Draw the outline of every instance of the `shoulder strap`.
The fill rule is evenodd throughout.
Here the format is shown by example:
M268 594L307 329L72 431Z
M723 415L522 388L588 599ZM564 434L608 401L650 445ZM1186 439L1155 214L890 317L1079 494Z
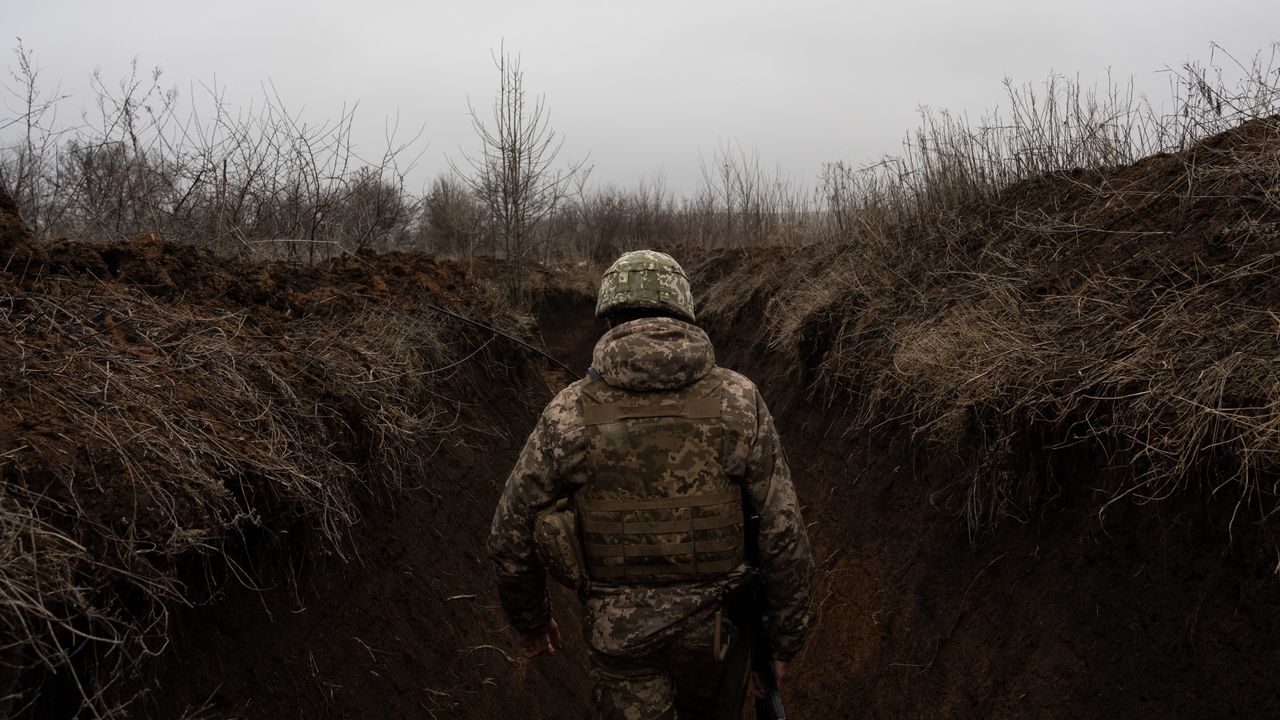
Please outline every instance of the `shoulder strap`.
M582 387L581 393L595 403L603 403L602 394L609 388L608 384L596 375L598 375L593 369L589 369L589 373L593 376L592 380Z
M677 401L625 401L583 405L583 417L585 425L599 425L631 419L669 417L676 417L692 419L708 419L720 417L721 406L720 397L695 397Z
M581 392L591 402L583 402L583 416L585 425L605 424L630 419L665 417L678 417L692 419L711 419L720 417L722 400L720 388L724 380L712 372L674 397L669 394L664 396L646 397L641 394L632 394L624 399L608 400L610 387L594 370L589 368L589 373L593 379L584 386Z

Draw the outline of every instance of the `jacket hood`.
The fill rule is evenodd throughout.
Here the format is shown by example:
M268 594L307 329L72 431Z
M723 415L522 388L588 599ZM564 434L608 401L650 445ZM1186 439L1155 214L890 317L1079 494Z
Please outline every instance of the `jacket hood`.
M695 325L671 318L658 317L639 319L616 326L601 337L594 349L592 366L609 385L629 390L643 391L674 390L687 386L701 379L715 367L714 349L706 333Z

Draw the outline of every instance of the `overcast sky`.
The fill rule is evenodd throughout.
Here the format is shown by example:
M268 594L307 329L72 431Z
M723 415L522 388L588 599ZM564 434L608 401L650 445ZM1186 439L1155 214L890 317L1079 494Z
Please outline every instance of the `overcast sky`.
M1054 71L1093 81L1135 75L1138 87L1160 97L1168 93L1164 67L1208 58L1212 41L1245 60L1280 39L1280 4L1277 0L1020 2L928 0L875 2L650 0L646 3L386 0L289 2L230 0L197 3L180 0L4 0L0 23L11 49L19 36L36 57L47 83L70 95L60 113L69 120L88 102L89 76L96 67L107 79L124 77L133 58L146 68L158 66L181 93L216 78L232 103L248 103L269 80L289 106L316 120L336 117L344 103L359 102L356 139L363 153L380 154L385 119L399 116L403 129L424 128L425 151L413 179L416 190L447 167L445 157L477 146L466 114L468 98L481 110L490 106L498 77L490 55L500 42L522 58L527 90L545 95L553 126L565 137L565 157L591 156L594 183L628 185L661 175L676 192L693 192L699 183L699 157L710 157L721 143L734 143L756 152L763 163L811 186L822 162L841 160L860 166L896 150L922 106L964 111L974 118L1003 100L1002 78L1038 83Z

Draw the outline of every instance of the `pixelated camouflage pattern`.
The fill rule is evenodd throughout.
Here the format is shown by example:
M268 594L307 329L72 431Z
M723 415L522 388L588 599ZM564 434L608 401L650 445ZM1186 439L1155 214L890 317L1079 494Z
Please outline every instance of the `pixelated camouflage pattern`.
M625 253L614 262L602 277L595 314L600 317L622 308L665 310L691 322L696 320L690 285L686 274L676 260L667 254L650 250L639 250Z
M617 326L598 342L593 353L592 366L609 386L628 391L663 391L684 388L706 376L715 366L714 349L702 330L683 322L653 322L635 321Z
M626 418L607 422L586 422L585 436L593 481L574 494L585 555L597 582L643 583L718 578L744 561L741 490L724 472L721 457L724 448L720 390L730 371L714 367L701 378L686 387L671 390L639 392L610 385L603 380L586 385L580 398L585 412L592 408L639 409L644 414L662 412L662 416ZM688 499L699 502L698 506L621 509L616 501ZM699 401L716 409L716 417L688 417L689 403ZM681 528L671 532L627 532L641 523L660 523ZM717 527L692 527L695 520L709 521ZM592 529L592 523L604 523L608 533ZM628 328L622 338L644 337ZM610 554L593 552L600 547ZM611 530L621 524L622 533Z
M593 718L597 720L657 720L678 717L682 720L714 720L727 717L739 718L746 689L748 665L742 638L726 618L713 617L695 625L669 643L642 657L617 658L595 652L591 653L590 671ZM720 624L719 641L725 645L723 654L717 653L717 624Z
M746 490L746 499L760 515L760 565L767 582L770 613L767 621L774 652L780 658L790 658L801 648L810 619L810 589L813 567L803 520L776 428L759 392L747 378L727 370L716 370L722 377L723 470ZM488 548L496 573L500 601L513 627L524 632L539 629L552 616L544 571L535 557L532 527L537 514L559 498L570 496L588 484L591 478L580 396L590 379L567 386L544 410L509 476L494 515ZM716 612L707 600L741 572L736 570L717 580L638 586L593 584L585 600L585 634L595 651L613 656L636 657L654 649ZM705 333L693 325L669 318L648 318L618 325L602 337L595 350L595 363L603 379L613 387L637 392L675 388L674 376L693 383L715 370L713 348ZM617 342L630 348L630 354L617 351Z

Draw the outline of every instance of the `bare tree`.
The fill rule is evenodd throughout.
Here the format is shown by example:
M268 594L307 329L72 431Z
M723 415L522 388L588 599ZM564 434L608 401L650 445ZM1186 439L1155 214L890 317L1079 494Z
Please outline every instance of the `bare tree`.
M309 122L288 109L273 86L264 89L264 100L238 112L227 105L223 88L214 85L188 99L164 84L160 71L142 72L136 62L118 84L93 74L94 107L82 111L79 125L63 128L56 119L61 95L42 92L34 54L20 44L14 54L18 62L2 84L5 95L0 112L0 184L9 189L38 238L66 237L81 240L126 240L144 234L200 244L227 252L249 253L314 261L341 251L398 246L407 241L419 222L420 200L405 189L405 177L418 159L412 154L421 133L401 143L397 124L389 124L382 156L361 157L352 141L355 107L344 107L337 121Z
M485 212L468 187L450 175L442 175L434 180L430 190L424 200L423 225L428 247L436 254L472 257L479 252L478 242Z
M51 94L42 94L39 85L40 69L35 61L34 52L27 49L19 38L14 54L17 61L17 68L10 68L9 75L14 85L6 88L8 96L17 102L17 108L12 108L7 97L4 109L16 112L13 116L0 117L0 133L13 126L20 128L20 136L12 148L4 148L11 153L12 162L0 163L0 185L7 186L22 208L24 216L35 231L40 232L47 209L43 206L49 195L49 179L41 171L54 154L58 135L51 129L56 121L56 105L61 98L56 90Z
M481 142L481 150L475 155L463 153L463 165L450 161L451 168L464 181L487 210L490 234L498 250L519 269L533 251L538 232L569 193L572 179L584 170L585 159L561 168L556 164L564 142L550 126L544 97L539 96L530 103L527 99L519 57L511 57L502 47L493 58L500 76L498 93L493 103L491 121L487 121L469 104L472 126ZM515 296L521 292L521 272L510 273L510 289Z

